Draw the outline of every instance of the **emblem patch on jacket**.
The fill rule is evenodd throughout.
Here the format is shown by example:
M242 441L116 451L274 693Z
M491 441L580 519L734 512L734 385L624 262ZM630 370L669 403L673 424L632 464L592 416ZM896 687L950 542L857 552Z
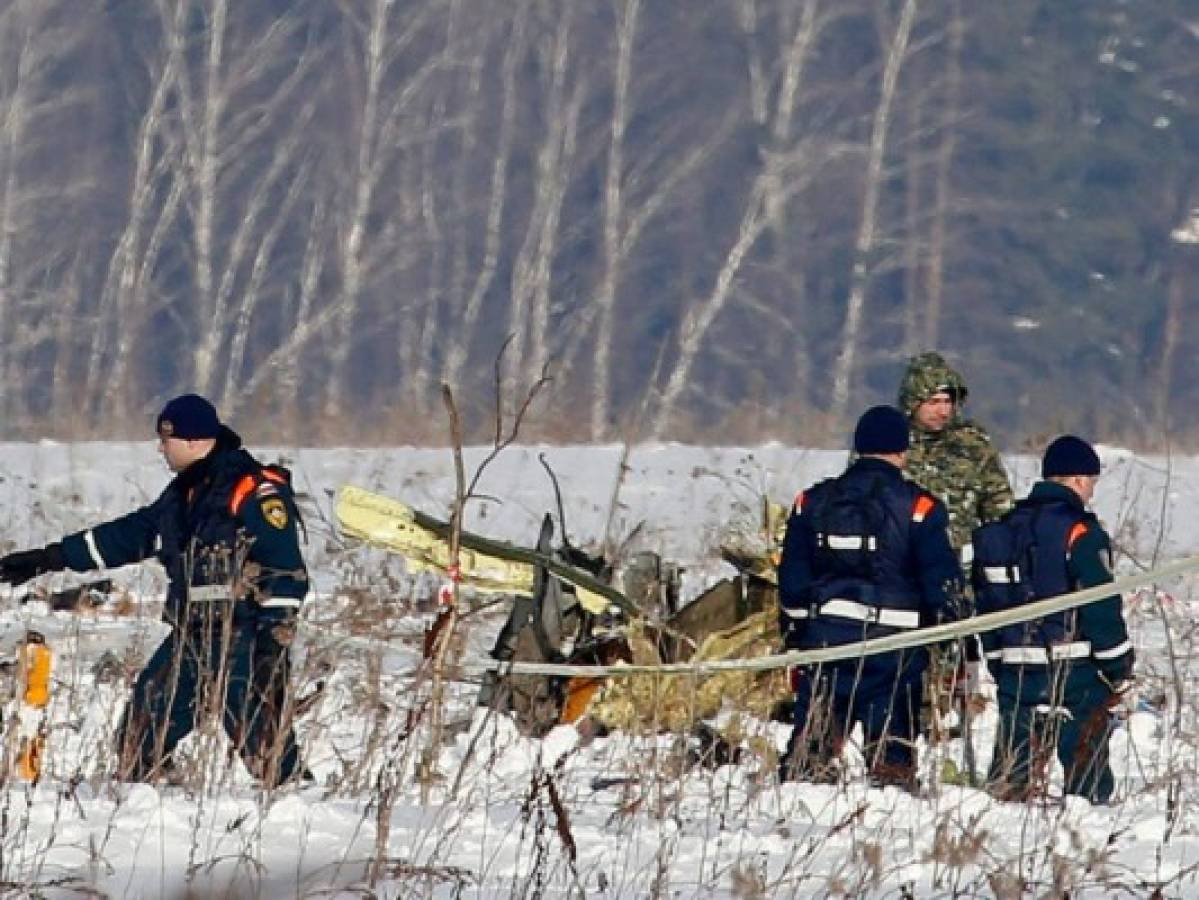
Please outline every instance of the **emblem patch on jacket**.
M276 497L264 501L261 506L262 513L267 522L274 527L278 529L284 529L288 525L289 517L285 506L282 500Z

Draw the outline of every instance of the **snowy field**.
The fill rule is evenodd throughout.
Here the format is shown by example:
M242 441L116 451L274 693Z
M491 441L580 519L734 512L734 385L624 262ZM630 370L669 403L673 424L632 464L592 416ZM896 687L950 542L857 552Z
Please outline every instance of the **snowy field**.
M428 742L419 711L428 689L413 681L429 597L438 585L407 578L398 558L345 545L332 525L332 493L345 482L386 493L443 518L454 486L448 450L291 450L259 453L292 466L303 502L314 585L297 654L300 696L322 681L326 689L297 726L316 784L263 795L209 729L185 744L187 781L171 786L113 784L109 743L131 674L162 637L155 604L163 583L152 567L115 572L117 587L96 610L73 616L0 588L0 657L31 627L46 634L56 656L45 777L36 787L9 779L0 795L0 896L260 897L706 897L1199 896L1199 721L1187 687L1195 680L1195 579L1176 580L1126 599L1146 696L1166 694L1165 709L1136 712L1112 741L1119 802L1101 808L1076 800L1029 806L996 802L980 791L937 783L941 756L960 757L955 743L923 754L924 797L866 786L856 778L840 786L778 785L771 766L750 752L737 764L714 769L687 766L687 736L581 738L572 727L559 727L541 742L522 738L505 718L474 710L475 684L453 685L446 712L448 739L432 763L436 776L422 788L414 773ZM610 544L629 550L652 549L687 566L685 593L690 597L726 573L716 548L731 535L753 535L763 494L785 504L799 488L842 467L845 454L770 446L742 450L661 445L635 449L623 463L621 447L510 447L485 474L467 527L491 536L532 544L543 514L556 508L541 454L561 481L569 537L578 547L598 546L606 526ZM169 475L149 444L0 445L0 546L38 545L154 498ZM1121 571L1131 572L1199 552L1199 459L1142 457L1103 447L1105 471L1095 507L1116 538ZM503 614L497 609L469 618L467 654L485 653ZM1033 458L1006 460L1021 494L1037 472ZM976 743L982 767L990 756L993 708L981 717ZM754 735L781 747L787 728L760 722ZM51 590L80 582L79 577L44 578Z

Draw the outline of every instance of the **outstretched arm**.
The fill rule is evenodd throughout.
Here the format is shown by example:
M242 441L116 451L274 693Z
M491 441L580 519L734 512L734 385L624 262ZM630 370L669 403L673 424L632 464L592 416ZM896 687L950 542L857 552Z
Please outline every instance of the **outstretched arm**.
M41 574L68 569L80 572L117 567L144 559L153 554L158 533L155 504L140 508L122 517L64 537L61 541L39 548L11 553L0 559L0 581L19 585Z

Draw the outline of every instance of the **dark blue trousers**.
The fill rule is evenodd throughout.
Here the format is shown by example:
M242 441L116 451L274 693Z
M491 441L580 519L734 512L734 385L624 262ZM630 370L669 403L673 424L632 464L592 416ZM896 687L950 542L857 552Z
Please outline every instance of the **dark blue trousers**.
M1052 752L1064 768L1064 792L1102 803L1110 799L1114 790L1114 777L1109 764L1110 708L1112 693L1099 679L1091 666L1083 664L1049 673L1026 666L1002 666L997 676L999 716L994 753L987 778L993 793L1005 799L1024 799L1044 790L1043 781Z
M229 629L222 629L219 622L174 629L136 679L116 735L122 778L141 781L160 773L179 742L192 731L203 708L219 709L224 731L252 773L269 787L293 777L299 766L299 756L290 722L284 722L290 669L288 648L278 644L267 629L238 624Z
M861 723L864 735L864 757L874 780L885 783L914 784L920 699L922 669L885 664L885 657L871 660L862 668L855 660L797 672L794 728L779 770L784 779L827 781L847 737L856 723Z

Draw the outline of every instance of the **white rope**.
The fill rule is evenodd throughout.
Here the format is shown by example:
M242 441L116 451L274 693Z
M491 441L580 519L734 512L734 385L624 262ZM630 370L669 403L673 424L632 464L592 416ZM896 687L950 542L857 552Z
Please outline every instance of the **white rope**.
M1117 579L1113 582L1039 601L1011 609L857 643L743 659L648 665L619 663L614 665L577 665L500 661L488 659L466 660L453 667L457 674L478 675L486 671L501 671L505 674L581 677L644 674L687 674L698 676L731 671L764 671L798 665L832 662L923 646L1030 620L1096 602L1117 593L1125 592L1199 569L1199 554L1137 575Z

